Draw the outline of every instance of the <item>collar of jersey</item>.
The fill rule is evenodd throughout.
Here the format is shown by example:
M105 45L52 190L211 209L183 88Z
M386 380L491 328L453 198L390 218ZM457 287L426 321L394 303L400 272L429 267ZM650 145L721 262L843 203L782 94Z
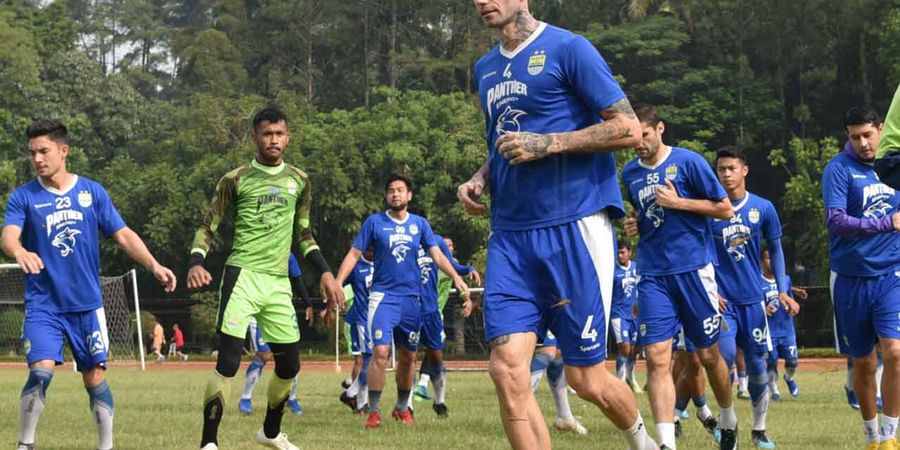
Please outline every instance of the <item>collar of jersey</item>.
M766 276L762 275L761 274L761 278L766 281L771 283L777 281L773 278L767 278Z
M673 153L674 147L668 146L668 153L662 159L652 166L649 166L639 159L638 158L638 163L642 168L650 170L654 170L661 166L671 155Z
M51 193L57 195L64 195L73 189L78 182L79 178L78 175L73 175L73 181L70 186L69 186L64 189L58 189L48 186L43 183L39 176L37 179L42 188Z
M509 59L513 59L515 57L531 43L538 38L541 33L545 30L547 24L544 22L540 22L536 30L524 41L520 44L512 51L508 51L504 49L501 42L499 47L499 51L501 55Z
M734 206L734 211L736 212L742 208L748 201L751 194L749 192L745 191L745 197L741 200L739 204Z
M631 267L633 263L630 259L629 262L628 266L623 266L617 263L618 267L619 267L624 270L630 270Z
M281 172L284 168L285 164L283 161L277 166L267 166L260 163L254 158L251 163L252 167L262 171L270 175L275 175Z
M384 212L388 219L395 223L399 225L405 224L409 219L411 215L408 211L407 214L407 218L402 221L401 221L397 219L389 213L389 210L387 210Z

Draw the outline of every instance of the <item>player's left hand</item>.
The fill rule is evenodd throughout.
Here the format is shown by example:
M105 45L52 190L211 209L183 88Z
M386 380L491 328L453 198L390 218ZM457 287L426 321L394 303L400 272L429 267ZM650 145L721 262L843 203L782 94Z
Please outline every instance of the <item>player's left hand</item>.
M311 328L314 326L315 314L312 306L307 306L305 309L304 314L306 322L307 320L307 325Z
M720 295L718 295L718 309L720 313L724 313L727 309L727 303L728 301Z
M482 286L482 279L480 273L476 270L471 271L468 275L469 278L474 281L477 286Z
M681 199L675 187L669 179L665 179L666 186L658 186L656 193L656 200L658 205L664 208L671 209L679 209L678 207Z
M554 144L556 141L553 134L540 134L528 132L509 132L500 136L495 145L499 153L513 165L539 160L553 153Z
M802 300L806 300L808 299L808 295L807 290L803 288L793 287L791 289L794 295Z
M768 316L773 316L777 309L777 306L775 302L768 304L766 307L766 315Z
M785 310L790 316L794 316L798 313L800 308L798 303L785 293L780 293L779 296L780 303L781 303Z
M463 307L461 311L460 310L461 315L465 318L468 318L471 314L473 310L473 302L468 298L464 298L463 301Z
M160 264L157 263L149 269L155 278L164 286L164 292L170 293L174 291L177 285L177 278L171 270Z

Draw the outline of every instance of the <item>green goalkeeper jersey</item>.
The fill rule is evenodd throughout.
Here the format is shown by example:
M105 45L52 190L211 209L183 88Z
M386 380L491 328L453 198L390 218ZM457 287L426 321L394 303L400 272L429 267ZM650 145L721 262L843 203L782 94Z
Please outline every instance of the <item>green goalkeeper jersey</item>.
M882 158L889 152L900 152L900 86L898 86L893 98L892 103L885 119L883 127L883 131L877 151L876 158Z
M191 253L197 252L205 256L212 245L213 239L222 221L227 215L234 214L234 235L232 251L225 264L270 274L287 276L289 255L293 246L304 256L318 247L313 237L309 217L312 195L308 176L298 168L283 163L278 166L265 166L254 160L235 169L223 176L217 186L204 219L194 238Z
M443 311L444 308L449 299L450 292L453 286L451 278L445 274L441 270L438 274L438 311Z

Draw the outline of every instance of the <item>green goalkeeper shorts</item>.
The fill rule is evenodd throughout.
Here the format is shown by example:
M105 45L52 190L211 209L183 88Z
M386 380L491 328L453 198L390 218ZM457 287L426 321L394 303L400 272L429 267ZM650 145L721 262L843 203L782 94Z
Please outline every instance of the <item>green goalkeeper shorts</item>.
M255 317L259 328L267 343L277 343L284 344L298 342L300 337L296 311L292 303L292 290L288 276L273 275L233 266L226 266L222 281L218 314L217 330L226 335L238 338L245 338L251 317Z

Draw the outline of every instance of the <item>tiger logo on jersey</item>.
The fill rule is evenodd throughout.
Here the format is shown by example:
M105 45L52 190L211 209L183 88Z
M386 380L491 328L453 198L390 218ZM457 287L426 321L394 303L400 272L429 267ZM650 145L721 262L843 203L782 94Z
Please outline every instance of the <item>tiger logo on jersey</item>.
M514 109L508 106L497 119L495 130L499 136L509 132L518 132L521 130L521 126L519 122L519 117L527 114L525 111Z
M65 257L73 252L76 242L76 236L82 233L78 230L67 227L56 234L51 242L52 245L60 249L61 256Z
M862 215L868 219L881 219L887 216L892 209L890 202L893 198L895 190L881 183L867 185L863 190L863 204L866 206Z
M433 260L423 248L419 248L418 254L417 263L419 267L421 275L421 281L423 285L427 284L433 269L432 268Z

